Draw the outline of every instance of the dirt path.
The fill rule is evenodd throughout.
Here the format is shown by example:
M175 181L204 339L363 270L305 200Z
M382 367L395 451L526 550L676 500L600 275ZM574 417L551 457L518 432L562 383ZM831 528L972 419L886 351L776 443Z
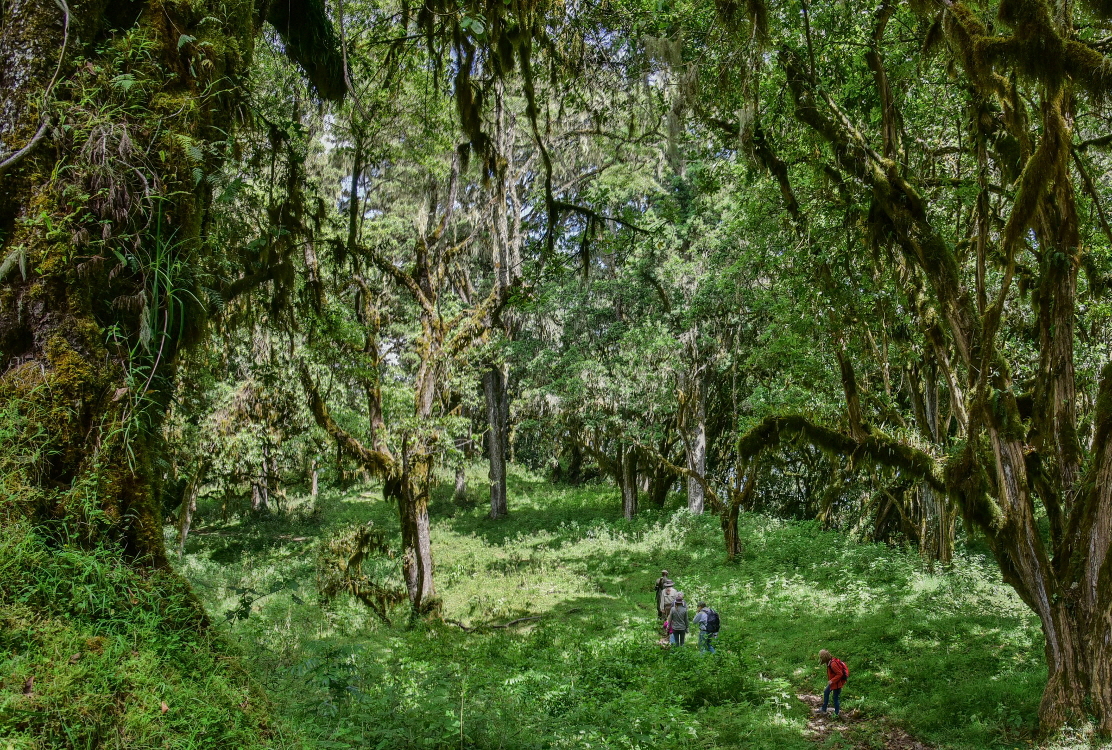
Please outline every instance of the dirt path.
M811 714L804 735L809 739L817 743L823 743L832 735L840 735L848 742L853 743L853 747L863 749L877 747L876 740L880 740L886 750L932 750L931 746L915 739L899 728L886 725L883 721L869 718L856 709L843 710L840 717L834 717L832 710L826 714ZM799 693L796 697L812 711L822 707L822 696L811 693Z

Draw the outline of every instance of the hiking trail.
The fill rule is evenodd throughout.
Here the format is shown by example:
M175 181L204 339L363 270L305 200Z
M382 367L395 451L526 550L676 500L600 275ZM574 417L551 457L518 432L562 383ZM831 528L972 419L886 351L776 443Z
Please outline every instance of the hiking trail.
M877 746L873 740L878 739L882 741L885 750L933 750L931 745L917 740L900 728L886 725L880 720L876 721L869 719L857 709L843 710L840 717L835 718L832 712L826 715L810 713L805 731L804 736L816 743L824 743L830 736L839 734L848 742L852 742L854 748L873 748ZM822 707L822 696L810 692L797 694L797 698L812 711Z

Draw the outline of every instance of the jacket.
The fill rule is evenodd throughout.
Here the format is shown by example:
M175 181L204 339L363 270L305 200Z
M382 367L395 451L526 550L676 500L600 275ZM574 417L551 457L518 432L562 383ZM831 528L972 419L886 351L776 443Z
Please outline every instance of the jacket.
M675 604L670 610L668 617L669 622L674 632L686 632L688 628L687 607L681 604Z
M827 673L832 689L841 689L846 683L849 674L848 667L839 659L833 657L827 666Z
M668 587L660 592L659 603L661 613L667 616L667 614L671 609L676 599L677 592L673 587Z
M693 619L693 623L697 626L699 632L705 632L707 628L707 623L712 609L708 607L696 613ZM717 633L712 633L711 636L717 636Z

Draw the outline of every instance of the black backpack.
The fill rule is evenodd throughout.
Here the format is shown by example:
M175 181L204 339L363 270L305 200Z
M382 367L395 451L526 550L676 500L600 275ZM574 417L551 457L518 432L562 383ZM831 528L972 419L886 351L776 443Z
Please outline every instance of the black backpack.
M705 632L709 633L718 633L720 628L720 619L718 614L715 610L708 608L707 611L707 618Z

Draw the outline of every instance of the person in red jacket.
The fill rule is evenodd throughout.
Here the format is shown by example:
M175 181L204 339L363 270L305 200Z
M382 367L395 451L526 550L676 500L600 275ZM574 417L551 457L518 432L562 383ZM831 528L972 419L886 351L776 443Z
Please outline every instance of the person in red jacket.
M842 687L846 684L849 673L848 668L844 662L836 658L827 650L823 649L819 654L820 661L827 669L828 682L824 692L823 704L821 709L815 709L815 713L826 714L830 698L833 697L834 716L840 716L840 695Z

